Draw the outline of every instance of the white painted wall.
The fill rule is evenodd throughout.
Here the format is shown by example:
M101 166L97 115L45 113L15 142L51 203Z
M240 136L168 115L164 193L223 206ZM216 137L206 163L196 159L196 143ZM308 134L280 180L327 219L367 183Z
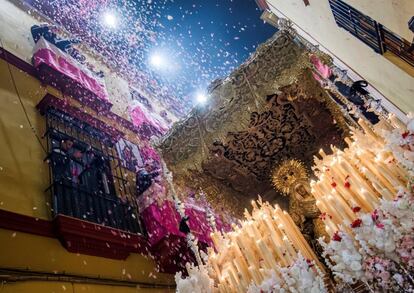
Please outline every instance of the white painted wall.
M310 0L310 6L305 7L303 0L267 0L272 11L278 16L282 14L291 20L307 34L327 49L330 54L335 56L353 70L365 79L378 91L400 109L404 112L414 112L414 78L382 56L376 53L369 47L349 33L337 26L331 11L328 0ZM410 34L404 31L403 22L407 26L410 13L414 15L414 0L346 0L350 4L359 3L355 7L365 13L364 9L370 9L372 19L383 14L382 19L376 19L398 34ZM394 2L398 4L390 5Z

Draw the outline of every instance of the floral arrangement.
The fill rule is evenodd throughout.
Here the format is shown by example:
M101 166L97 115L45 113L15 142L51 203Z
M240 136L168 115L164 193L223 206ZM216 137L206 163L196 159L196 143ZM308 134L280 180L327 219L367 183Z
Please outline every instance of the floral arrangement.
M328 292L323 279L324 275L316 264L299 255L298 259L290 267L279 267L275 270L267 270L266 273L269 277L258 286L252 282L249 287L247 293L275 292L280 292L323 293ZM188 277L182 278L182 272L176 273L175 278L178 293L189 293L198 292L209 293L214 291L214 281L209 275L209 271L208 266L204 265L196 266L192 264L186 264Z
M361 213L359 208L354 210L358 217L347 227L341 225L340 230L336 232L329 243L325 243L323 239L318 239L324 250L323 256L335 276L347 284L353 284L360 280L375 291L381 292L385 291L400 292L414 292L414 282L413 278L414 266L414 203L413 186L410 186L409 190L401 189L394 200L382 200L380 206L371 213Z
M197 266L187 263L186 265L189 276L185 278L182 278L182 273L180 272L176 273L175 279L177 286L177 293L192 293L197 292L208 293L213 292L214 282L209 276L207 268L203 265Z
M328 292L325 286L323 279L324 274L320 270L318 266L303 257L300 254L298 258L290 267L280 267L276 270L268 270L267 273L270 276L262 282L259 286L253 283L249 287L247 292L250 293L273 292L294 292L313 293Z
M408 116L408 121L406 125L406 129L397 128L392 131L384 131L383 135L382 135L386 142L387 146L393 153L398 162L410 171L413 176L414 172L414 114L410 113Z
M323 255L326 263L333 273L336 276L345 283L353 284L358 280L364 280L364 273L362 267L362 256L353 239L345 232L337 231L332 238L331 242L327 244L322 239L318 239L324 250Z

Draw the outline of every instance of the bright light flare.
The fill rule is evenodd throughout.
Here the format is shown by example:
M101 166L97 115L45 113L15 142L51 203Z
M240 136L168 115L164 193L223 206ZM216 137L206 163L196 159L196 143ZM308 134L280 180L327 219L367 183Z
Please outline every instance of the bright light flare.
M111 11L106 11L103 15L103 22L107 27L112 28L116 28L118 24L117 18L115 13Z
M201 104L205 104L207 102L208 98L209 97L205 94L200 92L196 94L196 99L197 103Z
M151 65L157 68L161 68L166 66L166 61L164 57L160 54L158 53L154 53L154 54L150 56L150 61Z

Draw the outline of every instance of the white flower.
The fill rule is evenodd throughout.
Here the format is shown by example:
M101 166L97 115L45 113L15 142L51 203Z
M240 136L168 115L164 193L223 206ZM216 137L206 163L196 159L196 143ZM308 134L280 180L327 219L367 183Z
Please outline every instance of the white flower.
M248 289L248 293L265 292L286 292L315 293L319 292L323 293L327 293L323 280L315 266L310 267L306 260L300 255L298 258L290 267L277 268L276 270L268 271L270 276L259 285L252 283Z
M364 226L370 226L374 223L373 222L372 218L370 214L366 214L362 215L361 219L362 221Z
M181 272L176 273L175 279L177 286L177 292L182 293L186 293L201 292L208 293L212 292L214 282L208 275L208 269L204 266L199 267L192 265L187 265L187 269L189 276L183 280Z
M361 262L353 261L350 266L351 270L356 271L360 271L362 268L361 264L359 263Z

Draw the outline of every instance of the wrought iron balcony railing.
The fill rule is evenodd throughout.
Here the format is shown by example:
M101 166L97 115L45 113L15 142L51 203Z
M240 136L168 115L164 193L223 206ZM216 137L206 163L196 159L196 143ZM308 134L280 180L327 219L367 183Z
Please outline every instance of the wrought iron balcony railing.
M79 186L67 181L58 181L53 183L50 188L53 196L53 208L55 216L61 214L102 225L107 226L134 233L140 233L141 231L138 222L138 214L133 206L127 202L123 202L118 198L111 198L107 196L99 194L93 194Z
M411 43L397 35L383 25L357 10L343 1L341 0L329 0L333 15L338 26L343 28L366 44L379 54L383 54L390 52L414 67L414 51L410 50Z
M50 173L50 186L48 190L52 194L53 212L55 216L60 214L134 233L144 234L135 200L136 184L132 181L136 178L131 172L123 167L117 154L113 139L90 125L56 109L50 107L46 114L46 135L49 155L47 157Z

